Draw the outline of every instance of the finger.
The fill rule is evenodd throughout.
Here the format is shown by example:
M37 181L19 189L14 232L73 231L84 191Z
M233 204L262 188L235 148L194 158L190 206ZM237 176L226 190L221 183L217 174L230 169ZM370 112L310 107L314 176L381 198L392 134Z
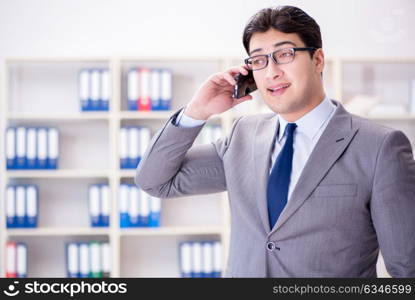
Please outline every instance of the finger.
M231 74L225 72L224 74L223 72L223 77L230 83L228 84L235 85L236 85L236 82L234 78Z
M248 70L246 66L244 65L240 65L242 66L237 66L230 69L229 72L233 76L234 76L240 73L244 75L247 75L248 74Z
M250 95L247 95L243 97L238 99L235 98L233 104L233 106L235 106L243 102L248 101L253 99L254 98Z

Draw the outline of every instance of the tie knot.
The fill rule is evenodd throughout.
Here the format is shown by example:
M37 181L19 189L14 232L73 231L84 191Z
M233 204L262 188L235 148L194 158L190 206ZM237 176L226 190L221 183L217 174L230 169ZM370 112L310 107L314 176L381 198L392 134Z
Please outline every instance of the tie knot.
M285 132L286 132L287 137L288 137L292 136L297 126L296 123L288 123L286 126Z

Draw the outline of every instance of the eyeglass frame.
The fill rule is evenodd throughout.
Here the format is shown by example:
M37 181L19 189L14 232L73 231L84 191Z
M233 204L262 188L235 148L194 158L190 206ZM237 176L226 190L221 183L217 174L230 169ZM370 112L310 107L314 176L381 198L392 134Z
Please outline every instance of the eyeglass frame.
M314 51L320 48L312 47L292 47L290 48L285 48L276 50L268 54L264 54L256 55L246 58L244 61L246 65L250 70L255 71L261 70L266 68L267 67L269 63L269 59L271 58L274 63L279 64L287 64L293 62L295 58L295 55L296 51ZM274 53L279 52L277 51L288 50L286 49L290 49L292 50L294 54L293 59L289 62L283 63L279 63L274 57ZM248 60L256 57L260 57L261 56L265 56L267 60L266 65L262 68L253 70L253 69L249 67Z

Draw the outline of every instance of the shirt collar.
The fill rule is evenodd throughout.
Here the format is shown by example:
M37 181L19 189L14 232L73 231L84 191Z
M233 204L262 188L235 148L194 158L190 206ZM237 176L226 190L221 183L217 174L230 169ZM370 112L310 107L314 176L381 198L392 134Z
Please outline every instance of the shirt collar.
M319 130L327 120L336 107L330 100L326 95L322 102L312 110L303 116L295 122L297 124L296 133L300 132L305 134L310 140L313 140L317 134ZM278 140L279 142L283 138L286 126L288 122L278 114L279 125Z

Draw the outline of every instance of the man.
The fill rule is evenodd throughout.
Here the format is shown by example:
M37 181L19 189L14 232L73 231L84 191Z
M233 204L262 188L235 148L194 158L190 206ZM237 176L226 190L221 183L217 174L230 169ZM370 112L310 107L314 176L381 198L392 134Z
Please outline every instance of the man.
M415 163L409 141L402 132L381 126L348 113L339 102L329 99L325 95L322 82L324 62L320 30L316 22L298 7L284 6L261 10L250 20L244 30L243 43L250 57L246 61L246 66L236 67L222 73L212 75L199 89L184 110L178 111L156 135L137 170L136 183L149 194L164 198L228 190L231 212L231 233L230 250L226 275L232 277L376 277L376 263L380 248L388 271L394 277L415 277ZM237 100L231 96L235 83L234 76L239 73L246 74L248 69L253 70L254 78L264 101L273 112L239 118L226 138L209 145L190 147L206 121L212 115L221 113L242 102L253 98L249 95Z

